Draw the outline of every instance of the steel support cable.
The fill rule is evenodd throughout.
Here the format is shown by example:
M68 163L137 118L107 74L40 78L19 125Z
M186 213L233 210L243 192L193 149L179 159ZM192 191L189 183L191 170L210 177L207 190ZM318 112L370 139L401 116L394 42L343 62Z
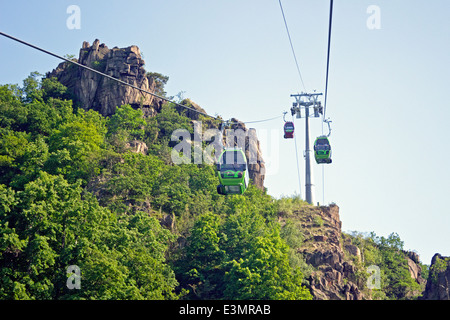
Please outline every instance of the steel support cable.
M305 90L306 93L306 88L303 79L296 56L289 30L282 5L281 0L279 0L279 3L284 22L289 41L291 49L294 59L299 77L304 90ZM298 175L299 187L299 194L301 198L301 178L299 165L298 154L296 136L294 133L294 139L296 158L296 162Z
M323 120L325 120L326 111L327 103L328 86L329 72L330 52L331 42L332 25L333 5L333 0L330 0L330 6L329 21L328 36L327 57L326 76L324 100ZM322 125L323 127L323 122Z
M322 135L323 133L323 125L326 119L325 117L326 113L327 101L328 88L329 70L330 53L331 43L332 26L333 6L333 0L330 0L329 26L328 31L328 35L327 56L326 79L325 87L324 102L323 118L322 125ZM322 181L323 189L322 193L323 199L323 205L325 205L325 173L324 166L322 166ZM329 136L331 133L331 128L329 127Z
M271 118L267 119L254 121L251 121L241 122L245 124L254 123L265 122L270 121L281 118L283 116L278 116Z
M295 52L291 38L289 30L287 23L282 5L281 0L279 0L279 3L285 26L290 44L292 52L297 69L299 76L301 82L306 93L306 88L302 77L298 62L296 56Z

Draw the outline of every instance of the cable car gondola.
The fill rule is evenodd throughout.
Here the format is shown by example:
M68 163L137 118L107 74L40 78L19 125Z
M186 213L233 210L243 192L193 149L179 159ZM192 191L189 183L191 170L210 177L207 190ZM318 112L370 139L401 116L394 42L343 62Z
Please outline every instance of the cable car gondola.
M318 164L329 164L332 162L331 155L331 146L330 144L327 136L321 136L317 137L314 143L314 153L315 159Z
M287 139L294 138L294 123L292 122L285 122L284 127L284 138Z
M239 148L227 148L221 153L217 167L218 175L220 184L217 187L218 194L226 195L231 194L243 194L247 188L249 179L248 178L247 161L244 152Z

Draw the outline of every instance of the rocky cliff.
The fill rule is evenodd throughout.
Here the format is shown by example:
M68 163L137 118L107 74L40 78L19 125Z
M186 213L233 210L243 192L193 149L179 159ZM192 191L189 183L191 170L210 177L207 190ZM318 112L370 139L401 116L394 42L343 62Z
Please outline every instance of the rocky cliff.
M352 259L347 256L342 241L341 231L342 225L339 215L339 207L335 205L325 207L312 208L301 215L301 221L302 229L305 230L305 238L303 246L298 249L307 263L315 268L309 278L311 292L316 300L362 300L364 296L355 278L356 268ZM360 253L357 247L348 247L347 250L354 256L359 257Z
M238 119L232 118L231 121L232 122L231 129L241 130L245 133L245 137L243 145L241 146L233 142L230 146L238 145L244 149L248 164L249 177L254 185L261 189L265 188L264 187L265 169L265 163L263 159L262 153L259 140L258 141L256 130L252 128L248 129L242 121L241 123ZM224 145L227 144L225 136Z
M140 108L146 116L151 117L156 115L161 109L163 101L134 88L120 84L112 80L90 71L76 66L67 62L62 62L52 71L47 73L46 77L56 77L62 84L66 86L71 94L76 105L84 109L93 109L105 116L110 116L115 113L117 106L128 104L135 108ZM87 42L83 42L78 59L73 59L77 62L150 92L156 92L158 84L151 74L144 69L145 63L138 47L134 45L124 48L115 47L111 49L97 39L91 45ZM232 119L233 129L240 128L246 133L245 148L247 157L249 161L249 176L253 184L260 189L264 188L265 169L262 154L255 130L246 128L244 124L236 119ZM199 113L177 106L176 110L183 113L193 120L199 120ZM180 103L205 114L206 111L189 99L185 99ZM135 145L140 143L135 141L129 143Z
M450 257L445 257L437 253L433 257L431 262L429 275L424 294L422 299L427 300L450 300Z
M128 86L123 85L90 71L65 62L57 66L52 72L47 73L46 77L56 77L61 83L67 87L74 97L75 103L85 109L93 109L105 116L109 116L114 114L116 107L121 105L128 104L135 107L141 107L146 115L153 116L160 106L162 102L153 96ZM110 49L104 44L100 44L99 40L95 40L92 46L87 42L83 42L82 47L79 52L79 57L76 61L81 64L85 65L147 91L153 92L157 83L151 77L147 75L144 67L145 63L137 46L132 46L125 48L119 48L115 47Z
M306 264L313 268L306 276L308 285L315 300L369 300L374 298L372 290L368 288L367 282L368 278L367 267L364 263L364 257L359 247L353 243L342 231L342 223L340 219L338 205L333 205L317 207L306 205L290 214L280 212L278 218L282 225L290 221L296 221L304 236L303 243L296 250ZM422 278L418 254L410 252L404 252L403 254L407 261L411 277L419 284L424 284L426 280ZM417 297L422 292L413 292Z

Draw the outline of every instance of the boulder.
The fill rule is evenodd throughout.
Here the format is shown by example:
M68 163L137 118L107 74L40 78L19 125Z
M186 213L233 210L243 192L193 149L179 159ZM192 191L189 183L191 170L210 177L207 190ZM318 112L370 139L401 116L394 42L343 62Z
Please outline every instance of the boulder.
M142 153L140 154L146 155L148 151L148 148L145 142L137 140L133 140L131 141L125 145L125 148L129 149L133 152L138 153Z
M353 245L349 244L345 246L345 248L351 255L355 256L359 259L361 259L361 252L359 248L355 245Z
M326 242L328 239L328 237L324 235L316 235L318 236L314 236L314 240L317 242Z

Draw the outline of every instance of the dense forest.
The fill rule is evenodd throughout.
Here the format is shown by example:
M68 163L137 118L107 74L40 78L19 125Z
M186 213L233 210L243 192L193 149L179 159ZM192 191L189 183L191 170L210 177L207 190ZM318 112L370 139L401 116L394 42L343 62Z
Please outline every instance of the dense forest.
M278 216L281 211L288 214L310 206L296 196L275 199L262 190L251 185L244 195L222 196L216 193L217 179L214 165L188 164L174 165L171 160L172 143L169 136L176 129L183 128L193 132L192 121L167 102L160 111L155 117L144 117L142 111L127 105L118 107L115 114L108 118L92 110L86 110L73 104L68 89L55 80L32 73L21 85L0 85L0 299L312 299L308 278L313 268L307 264L298 252L304 238L303 231L295 222L280 224ZM420 290L409 274L401 240L394 234L387 238L356 234L346 235L348 241L362 248L364 260L356 262L358 281L363 286L369 275L366 271L367 266L375 264L381 267L381 288L370 293L371 298L382 299L412 298L411 292ZM77 266L81 273L81 289L68 289L68 266ZM138 152L130 145L131 141L143 142L149 149L145 152ZM206 124L212 120L199 118Z

